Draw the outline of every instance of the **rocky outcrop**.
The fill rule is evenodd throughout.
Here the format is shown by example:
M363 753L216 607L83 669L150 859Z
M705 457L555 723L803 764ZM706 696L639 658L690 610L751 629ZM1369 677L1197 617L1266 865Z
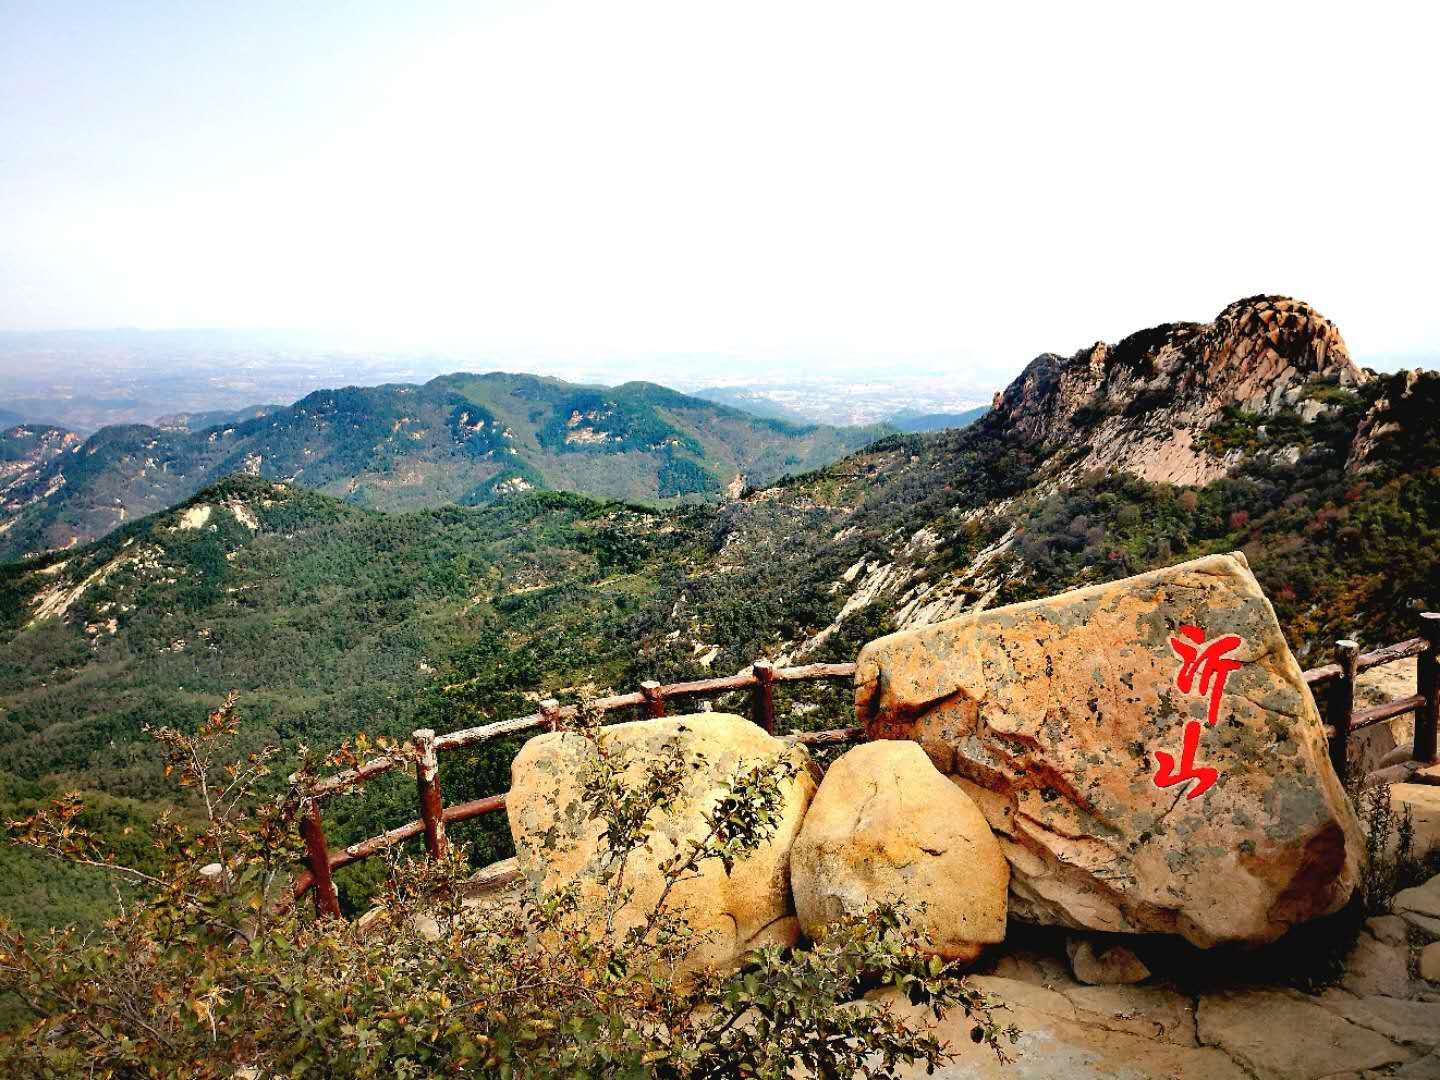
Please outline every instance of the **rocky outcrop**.
M1440 982L1440 942L1431 942L1422 949L1418 964L1418 972L1423 979L1432 982Z
M986 945L1004 940L1009 868L984 816L970 798L936 770L922 750L913 743L886 741L857 746L829 766L790 854L792 887L801 928L812 939L823 934L826 925L845 915L858 915L877 903L903 904L913 920L913 928L928 940L927 950L951 960L973 961Z
M1077 472L1099 467L1129 471L1147 480L1201 484L1225 474L1226 458L1207 449L1200 438L1229 405L1266 416L1285 408L1303 408L1314 417L1325 405L1305 401L1307 386L1329 384L1352 387L1367 378L1352 362L1337 327L1301 300L1261 295L1230 304L1212 323L1168 323L1133 334L1113 346L1100 342L1067 358L1048 353L1039 357L994 401L992 419L1044 452L1071 448L1076 455L1067 467Z
M1370 411L1351 449L1344 439L1359 423L1358 409L1380 392L1374 373L1356 367L1336 326L1301 300L1259 295L1232 303L1210 323L1168 323L1137 332L1112 345L1099 342L1068 357L1047 352L1034 360L994 401L994 409L948 446L875 449L825 473L824 483L768 492L756 501L785 497L796 507L847 510L834 518L836 540L866 527L866 544L853 552L860 572L833 579L831 590L845 599L833 623L786 649L797 658L815 652L839 630L843 617L872 606L887 613L900 628L928 625L986 606L1031 573L1051 541L1033 532L1032 497L1055 494L1100 474L1123 472L1154 482L1200 485L1222 478L1249 463L1289 468L1302 460L1311 467L1347 455L1356 470L1429 458L1423 447L1440 404L1440 374L1386 376L1384 400ZM950 513L900 527L872 519L876 488L932 490L936 475L950 478L960 495L947 501ZM982 496L995 476L1023 475L1024 497L1002 485L996 497Z
M80 444L81 438L76 433L50 426L24 424L0 430L0 501L4 498L5 492L17 476L42 467Z
M913 739L974 797L1000 838L1011 865L1011 912L1025 920L1106 931L1179 933L1199 946L1273 940L1295 923L1334 911L1348 899L1356 879L1360 829L1329 763L1321 723L1269 605L1241 555L1209 557L1152 573L880 638L861 650L856 678L856 712L871 738Z
M18 514L58 490L60 486L47 468L55 461L79 446L81 439L79 435L59 428L41 425L21 425L0 431L0 537L13 530Z
M1407 713L1387 721L1351 731L1347 744L1350 771L1363 778L1378 769L1413 761L1414 713ZM1417 662L1414 657L1362 671L1355 684L1355 704L1357 709L1378 705L1414 694L1417 683Z
M1435 417L1440 409L1440 373L1415 369L1381 377L1378 395L1362 417L1353 437L1346 465L1347 471L1363 473L1373 472L1388 463L1409 466L1428 457L1427 442L1433 431Z
M1337 1022L1341 1018L1321 1004L1295 991L1263 989L1230 992L1203 997L1197 1014L1197 1033L1201 1042L1221 1048L1255 1076L1277 1080L1328 1077L1406 1063L1420 1055L1378 1032L1355 1023Z
M665 884L661 866L677 853L688 854L690 841L703 839L709 828L705 818L740 769L787 756L801 768L785 785L784 805L772 838L726 871L718 859L709 860L671 889L665 909L686 921L698 936L686 962L688 970L730 968L747 951L769 943L795 945L800 933L790 902L789 853L815 789L804 748L786 744L739 716L712 713L626 723L604 728L597 737L608 754L623 756L625 783L636 784L643 778L647 764L678 745L688 767L678 798L666 808L652 813L653 833L626 866L624 884L631 894L614 923L619 932L641 925L655 908ZM596 752L587 739L575 733L557 732L531 738L514 759L507 810L520 872L541 896L573 884L579 886L582 916L594 922L604 895L603 823L582 802L581 773Z
M1091 1078L1258 1077L1312 1080L1389 1076L1440 1077L1440 1001L1431 985L1405 977L1410 952L1405 922L1395 916L1369 919L1354 948L1342 956L1344 932L1329 938L1311 927L1303 956L1289 941L1259 949L1198 954L1189 949L1152 941L1153 984L1087 986L1073 978L1058 934L1046 931L1020 932L979 966L969 983L1006 1005L996 1016L1021 1028L1018 1044L1006 1048L1015 1062L1001 1066L989 1049L971 1040L972 1019L954 1011L938 1022L891 990L873 992L867 1000L894 1008L937 1035L958 1057L935 1075L958 1078ZM1340 983L1310 993L1296 990L1320 972ZM923 1077L923 1068L913 1068L901 1076Z
M997 1017L1021 1029L1016 1045L1004 1048L1015 1060L1003 1065L988 1047L974 1042L971 1035L975 1020L954 1009L939 1021L892 989L874 992L866 999L875 1005L888 1007L939 1039L957 1058L933 1075L956 1080L1095 1080L1185 1077L1212 1080L1245 1080L1250 1074L1222 1051L1197 1043L1192 1004L1178 994L1135 988L1081 988L1042 986L997 976L974 976L970 981L975 988L1006 1004ZM922 1067L910 1067L897 1075L918 1080L926 1075ZM1086 992L1106 995L1092 999Z
M1436 877L1423 884L1399 891L1392 900L1392 907L1395 915L1431 939L1440 939L1440 877Z

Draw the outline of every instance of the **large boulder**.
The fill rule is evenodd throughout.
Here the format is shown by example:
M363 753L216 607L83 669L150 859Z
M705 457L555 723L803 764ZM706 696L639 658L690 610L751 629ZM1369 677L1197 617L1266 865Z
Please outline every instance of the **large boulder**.
M791 877L797 915L807 937L816 938L827 924L847 914L858 914L877 902L904 904L934 953L950 959L972 962L987 944L1004 940L1009 867L982 813L965 793L939 773L917 744L887 741L856 746L828 767L791 852Z
M666 902L666 909L684 919L698 935L684 965L687 970L726 970L750 949L771 943L793 945L800 936L790 901L789 853L815 789L805 748L781 742L741 716L717 713L623 723L601 729L597 739L606 752L626 762L623 782L640 783L648 764L678 745L688 766L679 797L668 807L652 812L653 831L644 847L632 854L623 879L630 896L614 923L619 932L643 924L659 900L665 880L660 867L677 852L689 853L689 841L703 839L709 828L705 818L739 770L788 757L799 769L784 786L784 803L773 837L736 864L728 875L718 859L703 861L698 873L675 884ZM592 815L582 799L581 775L597 752L586 738L568 731L530 738L514 760L507 810L520 872L543 895L570 884L579 885L582 913L596 931L605 888L602 884L605 823Z
M1292 924L1338 910L1353 890L1361 844L1358 824L1329 763L1322 724L1272 611L1241 555L1211 556L1171 568L880 638L861 650L856 678L857 713L871 738L913 739L974 797L996 831L1011 865L1011 912L1024 920L1106 931L1180 933L1196 945L1274 940Z

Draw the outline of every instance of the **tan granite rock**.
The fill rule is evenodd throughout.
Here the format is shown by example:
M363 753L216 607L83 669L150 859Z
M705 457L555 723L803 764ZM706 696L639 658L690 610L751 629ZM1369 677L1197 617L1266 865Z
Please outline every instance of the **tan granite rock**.
M825 925L847 914L859 914L877 902L906 904L915 928L929 940L932 951L949 959L972 962L986 945L1004 940L1009 866L983 814L967 795L938 772L923 751L913 743L886 741L857 746L831 764L813 800L791 852L791 879L797 914L804 933L813 938L823 933Z
M1319 997L1320 1004L1354 1024L1382 1034L1393 1041L1431 1051L1440 1046L1440 1003L1408 1000L1382 996L1358 996L1330 988Z
M1421 885L1398 891L1392 901L1392 909L1405 923L1422 931L1432 938L1440 938L1440 876L1434 876Z
M1067 943L1067 952L1075 978L1082 983L1092 986L1126 985L1141 982L1150 976L1150 970L1127 945L1094 940L1088 937L1072 937Z
M1391 785L1390 790L1393 810L1397 816L1408 809L1414 828L1414 834L1412 854L1417 858L1423 859L1440 848L1440 786L1423 783L1398 783Z
M1420 976L1430 982L1440 982L1440 942L1432 942L1424 947L1420 954L1418 967Z
M1198 1038L1202 1045L1218 1047L1259 1077L1280 1080L1312 1080L1409 1062L1421 1056L1419 1051L1403 1046L1377 1031L1348 1022L1339 1022L1335 1014L1317 1001L1293 991L1273 990L1244 990L1201 997L1197 1019Z
M654 908L664 884L659 866L709 830L704 818L739 769L786 757L802 767L786 785L783 811L773 837L726 873L718 859L704 862L698 875L673 886L666 907L684 918L700 936L687 962L688 969L727 969L748 951L766 943L794 944L800 935L790 901L789 853L815 789L805 748L783 743L743 717L713 713L618 724L601 730L598 738L609 754L628 754L626 779L639 781L648 762L678 743L690 768L675 806L652 815L654 829L645 848L635 854L626 868L625 887L634 891L615 923L620 931L640 924ZM590 815L581 801L580 773L595 751L578 733L557 732L530 738L514 760L507 809L520 872L542 895L575 882L581 887L582 910L594 912L605 892L601 884L603 823Z
M1344 961L1344 974L1340 983L1344 989L1358 995L1376 995L1397 998L1409 998L1415 990L1409 972L1409 949L1405 943L1393 943L1394 935L1382 929L1383 938L1368 927L1358 935L1354 944Z
M1074 1005L1077 1019L1097 1026L1189 1047L1197 1046L1193 1000L1172 990L1149 986L1101 986L1060 987L1059 991Z
M1274 940L1293 924L1337 910L1348 899L1356 880L1361 831L1329 763L1321 723L1270 607L1240 554L1204 558L1156 572L887 636L861 650L856 678L857 715L872 738L913 739L975 799L998 835L1011 865L1011 914L1023 919L1105 931L1180 933L1197 945Z
M938 1022L922 1008L910 1005L902 995L888 989L867 994L869 1004L886 1007L929 1030L958 1057L931 1075L940 1080L1095 1080L1186 1077L1210 1080L1240 1080L1248 1074L1221 1050L1195 1046L1193 1021L1180 1001L1178 1011L1172 1002L1091 1002L1080 1005L1061 993L1004 978L979 976L970 979L976 988L1004 1002L1006 1010L995 1014L1002 1023L1014 1023L1022 1032L1017 1045L1005 1047L1014 1060L1002 1065L990 1049L974 1043L969 1035L975 1022L956 1009ZM900 1068L898 1076L917 1079L927 1075L922 1067ZM1109 1006L1111 1011L1096 1012L1089 1005Z

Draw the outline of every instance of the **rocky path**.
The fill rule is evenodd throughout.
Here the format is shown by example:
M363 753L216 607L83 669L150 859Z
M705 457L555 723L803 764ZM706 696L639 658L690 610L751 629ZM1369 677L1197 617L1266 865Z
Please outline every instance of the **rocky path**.
M1343 1080L1377 1077L1440 1078L1440 985L1420 978L1424 945L1439 936L1440 877L1396 896L1396 913L1367 920L1331 984L1307 992L1284 984L1285 966L1297 953L1271 949L1246 959L1186 951L1146 958L1156 973L1139 985L1086 985L1075 978L1060 935L1044 935L1015 949L1007 944L971 978L976 986L1008 1003L1007 1017L1024 1032L1009 1066L997 1063L990 1052L970 1041L971 1021L955 1014L934 1028L962 1057L935 1076L947 1078L1127 1078L1285 1078ZM1267 983L1263 971L1272 955L1276 976Z

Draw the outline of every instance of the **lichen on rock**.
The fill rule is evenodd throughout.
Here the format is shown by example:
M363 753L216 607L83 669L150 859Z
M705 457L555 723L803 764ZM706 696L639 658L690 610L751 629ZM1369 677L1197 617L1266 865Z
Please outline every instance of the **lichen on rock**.
M773 835L727 870L714 858L677 882L669 893L665 909L683 920L697 936L684 964L686 970L726 970L746 952L765 944L795 945L800 936L790 897L789 852L815 790L806 749L776 739L748 720L729 714L711 713L625 723L599 729L597 737L609 753L625 756L627 782L640 783L648 762L678 746L689 768L675 800L652 811L650 836L625 866L624 886L630 897L618 911L614 926L619 933L644 924L666 888L665 863L703 838L709 827L706 818L739 770L787 758L798 768L783 784L783 804ZM582 919L598 932L605 898L604 873L610 848L604 838L607 823L584 801L581 776L595 750L583 735L559 731L530 738L514 760L507 810L519 870L541 897L565 886L579 886Z
M1011 912L1023 920L1105 931L1179 933L1198 946L1274 940L1293 924L1335 911L1349 898L1357 877L1360 828L1329 763L1322 724L1270 607L1240 554L1207 557L1160 571L883 637L861 650L856 678L856 710L870 737L913 739L976 800L996 831L1011 865Z
M846 915L859 915L879 904L903 906L926 951L956 961L974 961L986 945L1004 941L1009 867L983 815L968 796L937 771L921 749L913 744L886 740L854 747L830 766L812 802L791 853L791 879L800 926L811 939L823 933L826 925Z

